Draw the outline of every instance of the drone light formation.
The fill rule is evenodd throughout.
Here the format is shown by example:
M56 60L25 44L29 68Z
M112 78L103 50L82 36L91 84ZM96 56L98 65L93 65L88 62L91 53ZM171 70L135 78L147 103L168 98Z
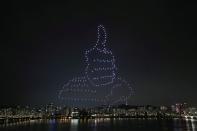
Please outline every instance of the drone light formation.
M85 70L85 73L89 81L95 86L104 86L113 83L113 81L115 78L115 70L116 68L115 63L115 59L111 51L106 49L106 44L105 46L107 36L106 33L104 26L100 25L99 25L97 30L98 34L97 42L94 47L89 50L88 49L85 53L85 55L87 66ZM99 33L102 32L101 34ZM93 55L93 59L92 57ZM102 34L104 35L101 35Z
M97 35L97 41L95 45L90 49L85 51L85 63L86 61L85 75L81 77L76 77L64 84L62 88L59 92L58 96L60 100L63 100L63 102L70 102L74 105L78 105L79 102L84 104L82 105L101 105L106 104L110 105L120 103L127 103L127 101L133 93L132 88L129 83L128 83L123 79L116 74L117 70L115 63L115 58L111 51L106 48L106 42L107 36L106 31L103 25L99 25L97 29L98 34Z

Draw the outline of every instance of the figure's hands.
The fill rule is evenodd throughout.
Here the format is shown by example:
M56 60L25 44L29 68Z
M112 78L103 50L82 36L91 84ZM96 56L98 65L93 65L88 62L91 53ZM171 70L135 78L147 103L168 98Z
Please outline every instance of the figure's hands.
M107 103L112 104L122 103L124 102L126 103L129 98L132 94L132 87L124 80L120 78L117 78L114 82L111 89L110 93L106 96L106 99Z

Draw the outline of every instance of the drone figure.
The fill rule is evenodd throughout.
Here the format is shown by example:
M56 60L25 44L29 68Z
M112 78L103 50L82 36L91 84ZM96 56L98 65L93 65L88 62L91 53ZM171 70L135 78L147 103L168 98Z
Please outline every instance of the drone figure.
M98 28L98 35L97 42L94 47L86 51L85 52L85 63L86 61L85 75L81 77L76 77L71 80L70 80L65 84L63 86L59 93L59 99L66 101L69 101L73 103L78 102L86 104L88 103L92 103L92 105L104 105L102 104L112 105L120 103L127 103L127 102L129 98L132 94L133 93L132 88L129 83L128 83L123 79L121 77L117 76L117 69L115 63L115 59L111 51L106 48L106 37L107 39L106 31L103 25L99 25Z

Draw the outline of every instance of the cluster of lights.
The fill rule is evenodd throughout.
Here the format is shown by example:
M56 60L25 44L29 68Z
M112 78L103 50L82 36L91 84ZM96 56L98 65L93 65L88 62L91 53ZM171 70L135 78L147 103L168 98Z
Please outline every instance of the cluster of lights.
M127 101L129 98L129 96L130 98L133 92L133 90L130 84L125 80L120 77L119 77L116 79L122 82L122 83L115 84L112 88L110 94L105 97L108 98L111 96L113 96L113 90L116 88L121 88L125 86L128 88L128 94L124 96L124 95L120 97L118 97L120 98L110 103L111 105L112 103L112 105L117 103L120 102L127 102Z
M104 68L106 67L99 68L101 67L97 68L94 68L94 71L101 71L114 70L113 66L112 68L110 67Z
M116 68L115 63L115 59L111 51L106 49L106 45L105 45L107 37L105 27L101 25L99 25L97 29L98 35L97 42L94 47L90 49L85 52L85 60L87 64L87 66L85 70L85 75L86 73L87 78L91 83L94 86L104 86L110 84L112 84L114 79L115 79L115 72ZM99 54L103 54L109 56L111 56L112 59L110 60L105 60L105 58L101 59L95 59L95 57L92 61L88 56L93 52L95 52ZM94 73L94 71L106 71L109 70L111 71L110 76L108 75L98 74L100 75L98 79L93 79L91 78L96 78L91 76L91 73ZM93 61L95 65L96 61L97 62L99 66L101 62L106 61L103 63L107 63L108 66L109 66L108 62L112 63L110 64L111 66L109 67L100 67L94 68L93 69L92 64L94 64L89 62ZM100 78L99 80L100 77L107 79L105 83L102 82L104 81L99 82ZM99 32L103 32L103 34L101 37L101 33ZM102 38L104 39L101 39Z
M67 97L63 97L62 100L67 100L79 102L85 101L88 102L100 102L104 103L107 101L105 99L101 99L91 98L77 98Z
M113 76L102 76L100 77L93 77L94 80L104 79L107 78L111 78Z
M99 24L97 31L98 31L98 35L97 42L94 47L86 51L85 52L85 61L87 65L85 69L85 76L81 77L77 77L71 80L63 86L59 93L59 98L63 100L76 101L100 102L101 102L105 104L110 101L110 97L113 97L114 93L114 89L120 88L124 87L129 90L126 95L121 95L115 100L108 104L114 104L120 102L127 102L128 98L131 96L132 90L131 86L124 79L117 77L116 78L116 73L115 58L110 50L106 49L106 44L105 46L107 36L106 33L104 26L100 25ZM103 92L105 92L105 87L110 87L111 91L107 93L107 95L102 96L98 98L94 97L97 93L97 90L101 90L103 87ZM93 96L89 97L91 93L92 95ZM79 95L74 95L74 94L78 94ZM105 56L107 56L107 60L106 58ZM119 81L118 83L115 81Z
M84 89L80 89L76 88L78 89L72 88L66 88L66 91L70 92L68 91L75 92L79 92L92 93L96 93L96 90Z
M113 62L115 60L111 60L99 59L93 59L93 63L94 62L107 63Z
M87 80L84 80L84 77L77 77L79 78L75 78L69 81L68 83L64 84L62 89L60 90L59 95L59 99L64 100L78 102L86 101L89 102L96 102L105 103L105 99L102 98L102 99L93 98L97 92L97 91L95 88L94 90L90 88L87 84ZM88 97L91 93L92 95L92 97ZM64 96L64 94L67 94L67 96ZM76 96L71 96L73 95L78 95ZM85 85L87 86L84 86Z

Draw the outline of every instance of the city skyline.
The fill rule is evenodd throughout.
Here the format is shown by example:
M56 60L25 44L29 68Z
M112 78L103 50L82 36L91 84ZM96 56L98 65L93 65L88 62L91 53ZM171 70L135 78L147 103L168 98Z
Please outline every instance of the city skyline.
M46 4L28 4L24 6L14 3L7 4L3 16L3 35L0 55L2 56L1 78L2 82L0 96L0 105L9 105L16 104L25 105L30 104L35 105L44 104L52 102L60 105L58 98L58 92L65 82L77 75L81 75L86 66L83 62L84 58L84 50L92 47L96 43L97 31L95 29L99 24L103 24L106 28L109 35L107 46L111 49L117 61L118 75L124 76L130 83L134 83L134 88L135 94L129 99L128 104L133 105L169 105L179 102L185 102L197 106L196 100L197 98L196 67L197 63L196 59L195 46L197 42L195 30L196 28L196 23L191 12L193 8L188 8L189 4L179 5L184 7L188 10L183 10L183 8L172 8L167 4L148 3L144 1L147 7L141 8L141 2L133 2L127 6L116 4L110 6L110 8L106 5L102 5L102 10L99 5L81 3L82 7L72 2L65 4L56 4L50 3ZM92 6L97 8L89 13ZM161 5L161 9L156 7ZM131 7L139 7L137 8L129 8Z

